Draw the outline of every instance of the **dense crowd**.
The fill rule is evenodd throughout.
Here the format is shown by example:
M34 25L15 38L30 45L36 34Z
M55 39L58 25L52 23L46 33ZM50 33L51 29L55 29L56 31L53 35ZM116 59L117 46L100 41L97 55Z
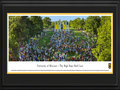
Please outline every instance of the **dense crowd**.
M38 42L39 42L40 39L41 40L40 36L38 40L34 40L32 39L31 39L28 44L28 42L20 43L19 56L19 60L22 61L96 61L96 59L93 55L91 50L94 46L94 45L89 43L88 40L81 40L80 37L76 37L72 34L74 33L68 32L54 32L48 44L49 45L44 46L40 46ZM84 37L84 34L83 35Z

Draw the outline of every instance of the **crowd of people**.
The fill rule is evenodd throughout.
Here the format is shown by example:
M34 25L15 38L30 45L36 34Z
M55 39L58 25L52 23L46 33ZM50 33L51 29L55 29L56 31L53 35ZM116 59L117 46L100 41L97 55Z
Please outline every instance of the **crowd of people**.
M38 42L40 42L38 41L42 39L40 37L36 40L31 39L29 42L28 44L28 42L20 43L19 46L20 46L19 53L19 61L96 61L96 58L93 56L92 51L91 49L94 48L94 45L87 41L89 40L81 40L81 38L79 37L74 36L72 32L54 32L50 39L49 43L47 44L49 45L44 46L40 46ZM85 37L83 33L84 38Z

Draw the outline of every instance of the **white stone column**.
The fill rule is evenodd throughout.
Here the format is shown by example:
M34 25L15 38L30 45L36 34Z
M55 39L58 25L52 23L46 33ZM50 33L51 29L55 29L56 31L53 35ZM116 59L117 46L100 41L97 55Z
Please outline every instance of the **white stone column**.
M57 21L57 33L59 30L59 25Z
M66 22L66 32L67 30L67 20Z
M54 32L56 31L56 23L55 21Z
M68 32L69 30L70 22L68 22Z
M63 23L63 33L64 31L64 21Z
M61 19L60 21L60 33L61 31Z

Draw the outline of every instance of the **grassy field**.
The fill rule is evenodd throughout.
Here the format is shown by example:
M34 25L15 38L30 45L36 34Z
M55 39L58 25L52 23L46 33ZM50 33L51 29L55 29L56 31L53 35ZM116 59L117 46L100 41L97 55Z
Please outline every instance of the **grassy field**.
M53 31L49 30L46 32L46 36L42 36L44 37L39 41L39 45L41 46L45 46L48 45L48 44L50 41L51 36L53 35Z
M74 30L73 33L73 34L75 37L79 37L79 39L78 43L82 41L83 40L84 41L88 41L91 45L92 43L92 39L87 36L86 38L85 34L86 32Z

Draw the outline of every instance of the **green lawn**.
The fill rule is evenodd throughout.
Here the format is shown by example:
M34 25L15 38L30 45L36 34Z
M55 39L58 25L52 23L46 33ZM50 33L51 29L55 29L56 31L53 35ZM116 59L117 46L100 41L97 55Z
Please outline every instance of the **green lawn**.
M46 32L46 36L44 36L39 42L40 47L41 46L45 46L48 45L48 44L50 41L51 36L53 35L53 31L50 30Z
M92 44L92 39L87 36L88 37L84 36L85 32L75 30L74 29L73 34L75 37L79 37L80 40L78 41L81 42L82 40L87 41L91 44Z

